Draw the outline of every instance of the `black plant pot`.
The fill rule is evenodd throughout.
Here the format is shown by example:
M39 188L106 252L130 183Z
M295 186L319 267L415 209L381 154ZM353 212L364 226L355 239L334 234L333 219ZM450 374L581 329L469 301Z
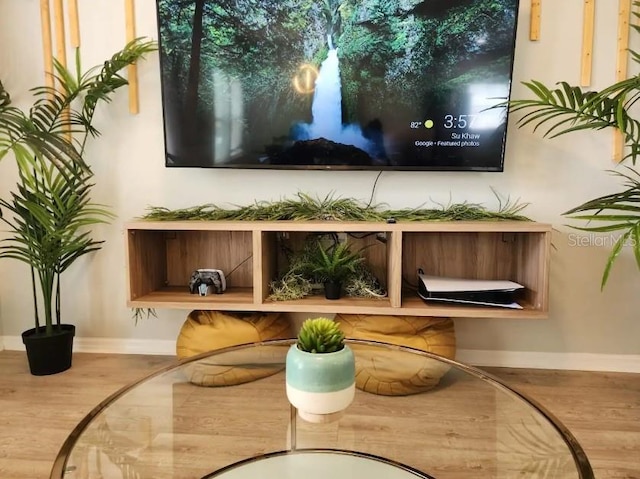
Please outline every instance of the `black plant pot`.
M341 293L342 283L338 282L325 282L324 284L325 298L331 300L335 300L340 299Z
M40 332L37 335L35 329L31 329L22 333L22 340L25 345L31 374L38 376L56 374L71 368L72 358L73 340L75 333L75 326L71 325L63 324L59 328L54 325L54 331L52 335L46 336L44 332L44 328L40 328Z

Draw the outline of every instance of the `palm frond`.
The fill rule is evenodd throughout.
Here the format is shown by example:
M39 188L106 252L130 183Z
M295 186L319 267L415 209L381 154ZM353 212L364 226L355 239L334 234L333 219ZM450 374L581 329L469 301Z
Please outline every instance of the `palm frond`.
M17 160L23 165L32 162L28 158L40 158L55 164L62 171L70 173L77 169L86 169L87 167L81 155L65 136L53 135L40 129L38 125L19 110L10 106L6 106L0 109L0 160L11 151L18 156Z
M510 111L519 113L518 126L523 127L530 126L535 130L542 129L546 137L555 137L579 131L613 128L622 132L626 149L622 161L630 160L634 166L640 155L640 121L633 116L640 98L640 74L619 81L599 91L585 91L581 88L564 82L557 83L557 88L550 88L541 82L534 80L523 83L535 98L509 101L499 106L508 106ZM607 261L602 278L602 288L606 284L613 265L625 245L632 245L638 269L640 266L640 200L640 173L628 167L622 172L613 172L622 178L625 189L587 201L563 213L571 219L586 222L584 226L572 226L576 229L593 233L619 233ZM630 50L632 60L640 64L640 53ZM635 24L630 26L636 33L640 33L640 26ZM634 10L633 15L640 19L640 13ZM634 0L634 5L640 8L640 1Z
M72 72L59 62L54 61L55 78L58 88L43 86L32 89L36 100L27 113L13 106L9 95L0 81L0 159L12 152L18 166L18 179L16 188L8 197L0 200L0 221L9 227L10 236L0 242L0 258L11 258L31 265L34 284L37 276L44 307L47 332L51 332L52 316L54 308L58 324L60 320L60 275L80 257L101 248L103 242L92 239L91 226L109 221L114 217L106 206L93 203L90 196L93 185L93 173L83 158L87 137L100 134L92 125L95 108L101 102L108 102L115 91L128 82L118 72L156 48L155 42L136 39L101 65L82 74L79 52L76 51L76 71ZM38 302L34 287L35 320L38 328ZM3 209L12 214L3 215Z
M519 127L532 126L534 130L544 129L544 136L552 138L583 130L599 130L607 128L616 128L622 132L627 146L637 146L640 141L640 122L630 115L629 110L639 98L640 78L634 77L615 84L599 92L584 91L579 87L563 82L558 83L558 88L550 89L541 82L533 80L524 84L536 98L508 102L511 112L520 112L524 114L518 121ZM637 147L631 149L627 156L635 163L640 153Z
M586 226L573 226L579 230L594 233L605 233L622 232L621 236L617 238L607 260L603 274L601 284L602 288L606 285L613 265L619 256L624 246L630 245L633 249L637 264L640 270L640 241L636 241L640 236L640 174L631 168L627 167L624 172L616 171L611 172L624 180L625 190L596 198L588 201L565 212L571 219L585 221L587 222Z
M89 75L83 76L79 85L84 90L86 94L82 108L82 116L86 119L92 119L95 112L96 105L100 102L109 102L111 94L116 90L121 87L128 84L127 80L118 73L122 70L137 61L145 55L157 49L156 43L152 41L145 41L141 38L137 38L128 43L122 50L114 54L109 60L105 61L99 73L92 75L94 71L90 71ZM92 133L96 135L97 131Z

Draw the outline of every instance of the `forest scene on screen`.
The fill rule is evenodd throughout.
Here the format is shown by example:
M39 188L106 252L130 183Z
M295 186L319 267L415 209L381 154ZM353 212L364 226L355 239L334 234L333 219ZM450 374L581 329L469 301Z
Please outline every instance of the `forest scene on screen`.
M510 91L518 0L157 0L160 43L167 166L267 168L455 169L502 170L507 110L495 107L508 99Z

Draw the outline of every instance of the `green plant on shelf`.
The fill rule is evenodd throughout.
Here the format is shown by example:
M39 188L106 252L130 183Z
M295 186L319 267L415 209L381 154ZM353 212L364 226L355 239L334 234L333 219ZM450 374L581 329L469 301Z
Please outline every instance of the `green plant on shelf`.
M369 298L385 298L387 295L386 291L381 286L377 278L373 274L365 265L361 263L356 268L355 273L347 278L344 285L345 291L348 297Z
M313 286L310 280L300 273L290 270L284 274L282 278L270 282L270 294L269 299L273 301L284 301L300 299L312 293Z
M357 267L366 260L362 255L363 248L356 251L351 251L351 246L347 241L339 242L335 242L327 246L323 245L321 241L317 240L315 247L312 249L308 259L308 265L309 273L319 282L333 282L340 283L356 273Z

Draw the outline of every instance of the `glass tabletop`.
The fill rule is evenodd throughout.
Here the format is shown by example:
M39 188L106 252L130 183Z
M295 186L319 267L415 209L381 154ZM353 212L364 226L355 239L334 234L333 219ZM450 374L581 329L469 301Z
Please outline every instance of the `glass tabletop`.
M58 454L49 478L66 479L220 478L225 479L265 478L342 479L357 477L395 479L416 478L565 478L569 479L594 478L588 459L572 434L540 405L516 392L483 371L429 353L388 344L354 340L347 341L355 356L358 391L353 402L338 420L322 424L308 423L299 418L287 400L285 388L285 358L295 340L280 340L239 346L211 352L172 365L120 390L97 406L71 433Z

